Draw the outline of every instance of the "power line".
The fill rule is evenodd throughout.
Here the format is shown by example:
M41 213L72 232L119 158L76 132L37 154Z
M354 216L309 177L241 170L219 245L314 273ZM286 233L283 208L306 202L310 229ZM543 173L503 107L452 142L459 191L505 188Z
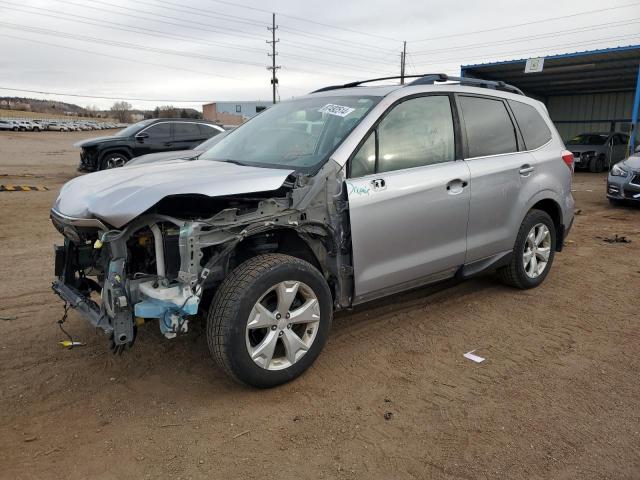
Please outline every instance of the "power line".
M136 0L136 4L141 4L156 7L160 7L164 9L181 13L186 13L190 15L194 15L225 20L225 21L247 25L262 27L268 26L267 22L257 22L250 19L224 14L216 13L212 11L168 2L161 0L156 1L162 4L147 2L143 0ZM190 12L184 9L192 10L195 12ZM161 4L172 5L170 6L164 6ZM174 7L182 7L180 8L172 8Z
M348 28L340 27L304 18L291 15L276 11L275 13L280 16L307 23L318 25L337 30L339 30L360 35L397 42L401 42L402 40L381 35L364 32ZM272 13L266 10L225 0L208 0L217 3L242 8L263 13Z
M94 95L93 96L58 92L22 89L0 86L0 90L5 90L39 94L50 95L64 96L81 98L113 100L134 101L154 102L177 103L206 103L212 100L186 100L164 99L129 98Z
M213 30L208 24L189 20L177 19L173 17L157 14L143 10L134 9L104 2L98 2L94 0L84 0L86 1L112 6L129 11L134 11L142 13L147 16L143 16L107 9L101 7L88 5L68 0L55 0L58 2L64 3L84 8L91 9L124 16L128 18L137 18L146 21L152 21L190 29L191 30L195 29L219 34L230 35L229 32L236 37L246 38L251 40L262 39L257 35L247 34L235 29L230 29L219 27ZM169 22L165 20L161 20L148 17L148 15L159 16L157 17L180 21L183 23ZM196 25L207 27L203 28Z
M622 40L628 40L632 38L640 37L640 34L631 34L627 35L601 38L588 41L566 44L542 46L526 50L502 52L495 53L493 57L498 57L506 55L521 55L532 52L536 52L547 49L569 48L584 45L607 41ZM437 59L427 62L420 62L415 65L425 65L427 64L438 65L438 62L443 62L439 64L442 65L447 64L444 62L458 62L462 59L459 57L449 57L451 58ZM476 58L481 55L473 55L475 56L463 57L464 58Z
M191 29L196 29L209 32L220 33L219 31L210 29L201 28L191 25L188 20L174 19L181 23L169 22L153 18L149 18L127 13L124 13L98 7L90 6L77 3L70 0L57 0L57 1L83 7L90 9L108 12L135 18L182 27L187 27ZM300 42L289 42L290 45L295 46L300 46L305 49L313 48L322 52L330 51L330 48L307 44ZM342 53L338 53L335 55L363 61L365 57L352 55L347 55L343 49ZM382 64L385 60L375 60L370 57L366 57L370 62L371 61L377 61ZM380 50L373 50L378 54ZM340 68L345 64L339 64ZM114 22L106 22L110 24ZM246 37L252 39L254 37ZM234 47L238 49L242 47ZM80 17L83 18L90 18L88 17ZM248 47L244 47L246 50Z
M516 37L484 43L477 43L469 44L453 47L423 51L412 52L416 56L422 56L453 51L481 48L489 46L516 43L533 40L565 36L569 33L583 32L602 29L614 26L624 26L639 23L640 17L626 20L605 23L565 30L561 32L525 36L521 37Z
M140 65L147 65L175 70L179 70L183 72L189 72L214 77L220 77L220 75L181 67L175 67L164 64L159 64L113 55L77 48L59 44L5 34L0 33L0 36L39 44L47 46L80 52L89 54L93 56L100 56L133 63ZM221 77L230 79L238 80L239 78L235 77Z
M59 15L57 11L38 7L39 11L31 11L20 8L3 6L4 9L51 18L60 19L66 21L109 29L123 31L161 38L184 41L197 44L216 46L233 49L243 50L243 51L264 53L264 49L237 45L221 42L208 41L201 38L177 34L169 35L157 30L140 27L131 27L127 25L78 15L68 14ZM331 50L326 47L298 42L289 42L288 45L306 50L317 50L324 54L330 52L331 56L340 57L367 63L373 63L386 64L387 62L382 59L359 55L350 55L340 51ZM289 54L290 52L283 52L283 54ZM25 7L34 9L34 7Z
M634 3L588 11L579 12L562 16L554 17L528 22L480 30L450 34L417 40L413 40L412 43L416 43L449 38L472 35L480 33L485 33L499 31L518 27L544 23L552 21L570 18L619 9L640 5L640 1Z
M115 41L94 37L72 34L64 32L36 27L32 27L4 22L0 22L0 27L52 36L72 39L105 45L151 52L182 57L188 57L216 62L252 66L262 66L258 63L246 62L230 58L216 57L179 50L173 50L163 49L141 45ZM222 77L233 78L222 75L218 75Z
M24 13L58 19L88 25L117 30L124 31L174 40L180 40L205 45L218 46L226 48L245 50L246 51L263 53L263 49L235 45L228 43L208 41L197 37L186 36L177 34L171 35L167 35L161 31L139 27L130 27L126 25L83 16L68 14L60 15L29 11L18 8L3 6L4 9L16 11ZM56 11L48 9L40 8L40 10L57 13ZM76 19L83 19L89 21L78 20ZM30 9L35 7L26 7Z

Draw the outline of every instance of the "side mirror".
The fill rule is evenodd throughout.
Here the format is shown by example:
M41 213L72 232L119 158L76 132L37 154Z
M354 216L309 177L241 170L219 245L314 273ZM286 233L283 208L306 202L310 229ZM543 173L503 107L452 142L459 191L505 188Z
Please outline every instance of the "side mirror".
M143 143L145 139L149 137L148 133L144 132L143 132L135 135L136 140L140 142L141 143Z

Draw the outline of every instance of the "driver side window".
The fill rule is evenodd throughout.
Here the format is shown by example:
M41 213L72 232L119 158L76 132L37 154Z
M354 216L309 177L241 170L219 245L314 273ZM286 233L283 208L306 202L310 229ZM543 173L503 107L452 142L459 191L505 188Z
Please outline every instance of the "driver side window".
M350 177L355 178L369 174L401 170L451 161L455 160L455 144L453 120L449 96L444 95L433 95L409 99L395 106L383 119L351 160Z
M171 135L171 123L159 123L148 128L143 132L148 134L148 138L151 140L166 139L170 139Z

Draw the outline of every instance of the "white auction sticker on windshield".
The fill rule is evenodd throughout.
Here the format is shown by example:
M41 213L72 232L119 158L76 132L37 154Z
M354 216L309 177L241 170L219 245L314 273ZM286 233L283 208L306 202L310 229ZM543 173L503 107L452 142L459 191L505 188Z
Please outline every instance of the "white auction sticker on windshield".
M333 104L327 104L318 110L321 113L325 113L336 116L345 117L356 109L350 107Z

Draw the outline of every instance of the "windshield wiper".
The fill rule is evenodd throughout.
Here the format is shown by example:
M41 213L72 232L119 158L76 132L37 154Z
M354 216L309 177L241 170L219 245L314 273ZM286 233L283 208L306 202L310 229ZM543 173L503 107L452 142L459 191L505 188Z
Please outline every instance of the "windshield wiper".
M243 166L247 166L246 164L236 160L229 159L225 159L223 160L219 160L221 161L238 165Z

